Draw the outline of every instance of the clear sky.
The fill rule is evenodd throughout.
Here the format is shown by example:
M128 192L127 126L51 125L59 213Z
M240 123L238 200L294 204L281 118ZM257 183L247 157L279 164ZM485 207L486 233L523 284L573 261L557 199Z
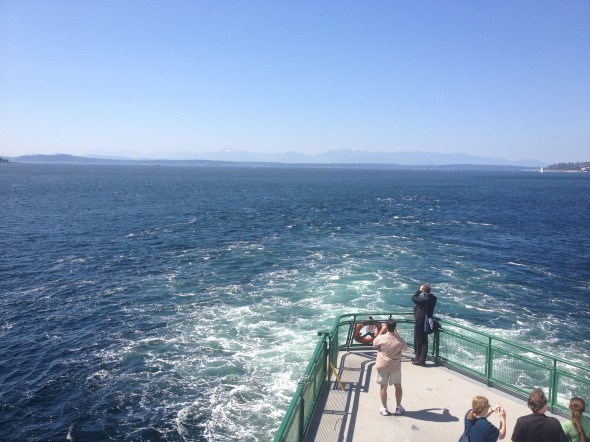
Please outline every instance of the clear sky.
M339 149L381 152L416 151L469 154L518 160L533 159L549 162L590 160L590 0L487 1L253 0L242 1L58 0L0 0L0 157L39 153L170 158L225 149L277 153L290 151L313 154Z

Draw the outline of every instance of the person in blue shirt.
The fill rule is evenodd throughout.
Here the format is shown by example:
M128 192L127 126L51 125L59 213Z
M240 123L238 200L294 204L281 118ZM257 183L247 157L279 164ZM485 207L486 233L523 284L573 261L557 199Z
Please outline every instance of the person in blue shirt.
M494 442L503 439L506 434L506 412L504 408L499 405L493 408L490 405L488 399L482 396L475 396L472 401L472 407L467 413L465 417L465 431L469 436L469 442ZM500 427L498 428L486 419L495 412L498 414L500 419Z

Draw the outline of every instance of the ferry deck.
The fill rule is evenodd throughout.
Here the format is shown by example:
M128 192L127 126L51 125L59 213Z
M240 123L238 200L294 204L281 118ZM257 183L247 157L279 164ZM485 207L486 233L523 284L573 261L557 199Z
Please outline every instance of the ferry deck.
M557 417L562 422L569 413L567 406L572 396L590 398L590 368L586 366L538 350L446 319L441 320L442 328L434 333L430 341L427 367L416 366L411 363L413 352L411 339L414 321L408 312L390 313L378 312L345 314L336 318L332 330L319 331L317 345L283 420L274 438L274 442L293 441L371 441L383 439L398 441L457 441L464 430L464 417L475 395L485 396L492 405L501 404L507 411L507 428L505 440L510 441L517 418L531 413L526 404L526 399L533 388L543 388L548 398L548 415ZM362 328L384 323L388 318L396 318L399 332L410 346L402 358L402 404L406 411L401 415L382 416L379 411L381 404L379 392L380 387L375 381L375 369L376 353L371 344L360 339ZM388 409L395 411L395 387L391 385L388 389ZM487 420L499 427L499 416L493 413ZM590 418L588 408L584 418Z
M507 411L507 430L505 440L510 441L516 418L531 413L525 401L481 383L441 366L435 366L433 362L428 362L426 367L415 366L409 361L413 354L410 348L402 360L402 404L406 411L401 415L382 416L379 412L381 404L379 393L380 386L375 383L375 362L376 352L372 350L340 352L337 372L345 389L343 392L334 375L328 389L321 395L305 440L319 442L388 440L401 442L446 441L456 442L463 431L465 413L471 406L471 399L477 395L485 396L493 406L500 403ZM388 389L388 407L391 413L395 410L395 387L391 385ZM487 419L496 426L500 425L499 416L494 413Z

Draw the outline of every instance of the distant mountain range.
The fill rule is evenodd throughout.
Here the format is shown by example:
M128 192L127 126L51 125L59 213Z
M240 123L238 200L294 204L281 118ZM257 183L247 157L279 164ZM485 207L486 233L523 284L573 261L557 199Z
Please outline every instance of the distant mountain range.
M11 161L21 162L54 163L114 164L118 163L153 164L175 164L198 165L202 163L214 164L237 163L254 163L262 165L291 165L295 164L318 165L346 165L386 167L398 167L402 168L413 167L473 168L479 166L506 168L541 168L549 164L533 159L517 161L511 161L501 158L482 157L464 154L445 154L429 152L376 152L345 150L334 150L315 155L308 155L295 152L277 153L256 153L227 149L222 151L194 154L194 158L190 158L188 153L183 154L184 159L141 159L97 157L83 157L64 154L46 155L29 155L7 158Z
M277 154L262 154L229 150L211 153L199 154L200 159L227 161L269 162L318 164L391 164L409 166L413 165L428 166L465 165L508 166L541 167L547 164L533 159L522 160L514 162L501 158L482 157L464 154L445 154L429 152L375 152L352 150L334 150L315 155L309 155L293 152Z

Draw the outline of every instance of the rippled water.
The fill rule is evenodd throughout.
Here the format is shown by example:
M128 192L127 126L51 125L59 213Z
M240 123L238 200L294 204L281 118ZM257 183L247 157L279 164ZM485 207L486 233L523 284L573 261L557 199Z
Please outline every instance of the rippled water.
M0 164L0 439L13 440L269 440L276 431L315 344L317 330L331 326L334 316L344 312L411 309L410 295L423 282L429 281L439 298L438 313L588 365L590 350L590 174L553 174L490 172L446 172L300 168L100 166Z

